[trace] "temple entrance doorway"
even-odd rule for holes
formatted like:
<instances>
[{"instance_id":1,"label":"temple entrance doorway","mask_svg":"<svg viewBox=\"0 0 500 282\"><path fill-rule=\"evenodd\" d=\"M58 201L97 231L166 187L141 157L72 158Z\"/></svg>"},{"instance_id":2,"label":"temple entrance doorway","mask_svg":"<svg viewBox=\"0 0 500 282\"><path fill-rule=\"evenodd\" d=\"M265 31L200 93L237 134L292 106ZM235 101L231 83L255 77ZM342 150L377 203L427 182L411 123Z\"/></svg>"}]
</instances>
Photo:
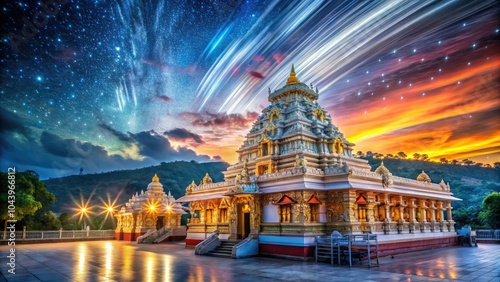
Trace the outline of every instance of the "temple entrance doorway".
<instances>
[{"instance_id":1,"label":"temple entrance doorway","mask_svg":"<svg viewBox=\"0 0 500 282\"><path fill-rule=\"evenodd\" d=\"M250 233L250 206L246 203L240 203L242 204L238 204L238 215L237 234L237 238L238 240L242 239L247 238Z\"/></svg>"},{"instance_id":2,"label":"temple entrance doorway","mask_svg":"<svg viewBox=\"0 0 500 282\"><path fill-rule=\"evenodd\" d=\"M156 223L156 229L158 230L164 227L164 216L158 216Z\"/></svg>"}]
</instances>

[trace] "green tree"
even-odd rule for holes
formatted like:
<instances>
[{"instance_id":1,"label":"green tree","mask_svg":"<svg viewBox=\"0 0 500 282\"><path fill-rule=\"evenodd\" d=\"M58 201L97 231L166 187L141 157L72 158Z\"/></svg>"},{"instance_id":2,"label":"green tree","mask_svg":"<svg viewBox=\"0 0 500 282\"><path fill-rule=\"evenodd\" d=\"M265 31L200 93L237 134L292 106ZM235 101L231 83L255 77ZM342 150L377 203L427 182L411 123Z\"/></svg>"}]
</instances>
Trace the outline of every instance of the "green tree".
<instances>
[{"instance_id":1,"label":"green tree","mask_svg":"<svg viewBox=\"0 0 500 282\"><path fill-rule=\"evenodd\" d=\"M28 171L24 172L18 172L11 174L3 172L0 173L0 218L4 223L6 229L8 219L17 220L21 220L28 216L34 215L36 211L43 207L43 203L35 197L39 192L39 190L43 190L48 193L45 188L45 184L39 180L39 176L33 171ZM14 206L16 211L11 216L8 209L9 205ZM20 229L23 225L16 224L16 228Z\"/></svg>"},{"instance_id":2,"label":"green tree","mask_svg":"<svg viewBox=\"0 0 500 282\"><path fill-rule=\"evenodd\" d=\"M402 159L406 159L407 157L407 155L402 151L400 152L398 152L397 155Z\"/></svg>"},{"instance_id":3,"label":"green tree","mask_svg":"<svg viewBox=\"0 0 500 282\"><path fill-rule=\"evenodd\" d=\"M70 215L66 212L64 212L60 214L58 219L61 224L61 227L65 230L73 230L76 228L75 219L72 219Z\"/></svg>"},{"instance_id":4,"label":"green tree","mask_svg":"<svg viewBox=\"0 0 500 282\"><path fill-rule=\"evenodd\" d=\"M484 198L483 203L483 210L479 214L479 218L485 227L489 228L496 229L500 228L500 192L493 192Z\"/></svg>"}]
</instances>

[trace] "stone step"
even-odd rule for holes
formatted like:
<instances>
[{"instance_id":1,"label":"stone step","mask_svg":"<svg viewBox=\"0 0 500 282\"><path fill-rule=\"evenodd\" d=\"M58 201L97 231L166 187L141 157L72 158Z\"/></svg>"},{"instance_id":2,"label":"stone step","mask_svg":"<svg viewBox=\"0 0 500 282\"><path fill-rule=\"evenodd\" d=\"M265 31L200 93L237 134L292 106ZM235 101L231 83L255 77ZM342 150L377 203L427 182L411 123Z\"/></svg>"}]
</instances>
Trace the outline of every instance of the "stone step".
<instances>
[{"instance_id":1,"label":"stone step","mask_svg":"<svg viewBox=\"0 0 500 282\"><path fill-rule=\"evenodd\" d=\"M217 257L232 258L231 254L222 253L218 253L210 252L205 255Z\"/></svg>"}]
</instances>

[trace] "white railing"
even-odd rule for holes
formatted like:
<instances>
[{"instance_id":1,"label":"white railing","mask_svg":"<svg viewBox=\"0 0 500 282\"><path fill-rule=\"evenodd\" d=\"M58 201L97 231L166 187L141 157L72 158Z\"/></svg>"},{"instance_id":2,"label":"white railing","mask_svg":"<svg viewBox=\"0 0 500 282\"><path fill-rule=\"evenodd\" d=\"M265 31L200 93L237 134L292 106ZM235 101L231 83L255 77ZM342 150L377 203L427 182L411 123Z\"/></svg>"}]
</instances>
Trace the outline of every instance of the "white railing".
<instances>
[{"instance_id":1,"label":"white railing","mask_svg":"<svg viewBox=\"0 0 500 282\"><path fill-rule=\"evenodd\" d=\"M12 233L8 231L4 232L0 232L0 240L5 241L11 239L11 238L16 241L41 240L68 239L92 239L101 238L105 239L114 238L115 234L115 230L54 230L50 231L16 231ZM15 237L13 237L14 233Z\"/></svg>"},{"instance_id":2,"label":"white railing","mask_svg":"<svg viewBox=\"0 0 500 282\"><path fill-rule=\"evenodd\" d=\"M500 230L476 230L476 239L487 240L500 240Z\"/></svg>"}]
</instances>

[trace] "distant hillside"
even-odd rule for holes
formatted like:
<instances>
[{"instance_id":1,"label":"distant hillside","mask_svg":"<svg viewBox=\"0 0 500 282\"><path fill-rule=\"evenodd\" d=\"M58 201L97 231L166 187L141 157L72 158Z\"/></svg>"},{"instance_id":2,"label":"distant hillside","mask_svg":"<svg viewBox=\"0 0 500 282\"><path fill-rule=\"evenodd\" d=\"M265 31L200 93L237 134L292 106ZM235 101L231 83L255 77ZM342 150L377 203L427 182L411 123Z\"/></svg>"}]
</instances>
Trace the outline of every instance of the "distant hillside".
<instances>
[{"instance_id":1,"label":"distant hillside","mask_svg":"<svg viewBox=\"0 0 500 282\"><path fill-rule=\"evenodd\" d=\"M76 207L76 203L72 200L72 196L78 204L81 202L80 194L85 201L94 193L91 201L92 205L102 205L99 197L108 203L108 195L112 202L120 192L122 192L115 203L123 205L134 193L145 190L156 172L166 192L170 191L175 198L185 195L185 189L194 179L197 184L205 175L207 171L215 182L224 180L221 172L226 170L229 165L223 162L198 163L194 161L189 162L185 161L175 161L177 162L163 163L159 165L132 170L123 170L104 173L79 175L44 180L47 190L51 192L56 196L57 202L51 209L55 212L70 211Z\"/></svg>"},{"instance_id":2,"label":"distant hillside","mask_svg":"<svg viewBox=\"0 0 500 282\"><path fill-rule=\"evenodd\" d=\"M394 175L414 179L424 170L429 176L433 183L438 183L443 179L451 185L451 191L455 197L463 199L463 201L458 201L453 203L454 210L462 208L478 208L481 204L485 196L495 191L500 192L500 168L486 168L478 166L470 166L447 164L443 164L425 161L394 159L384 159L384 164L390 171ZM381 160L373 158L363 158L368 160L373 170L380 165Z\"/></svg>"}]
</instances>

